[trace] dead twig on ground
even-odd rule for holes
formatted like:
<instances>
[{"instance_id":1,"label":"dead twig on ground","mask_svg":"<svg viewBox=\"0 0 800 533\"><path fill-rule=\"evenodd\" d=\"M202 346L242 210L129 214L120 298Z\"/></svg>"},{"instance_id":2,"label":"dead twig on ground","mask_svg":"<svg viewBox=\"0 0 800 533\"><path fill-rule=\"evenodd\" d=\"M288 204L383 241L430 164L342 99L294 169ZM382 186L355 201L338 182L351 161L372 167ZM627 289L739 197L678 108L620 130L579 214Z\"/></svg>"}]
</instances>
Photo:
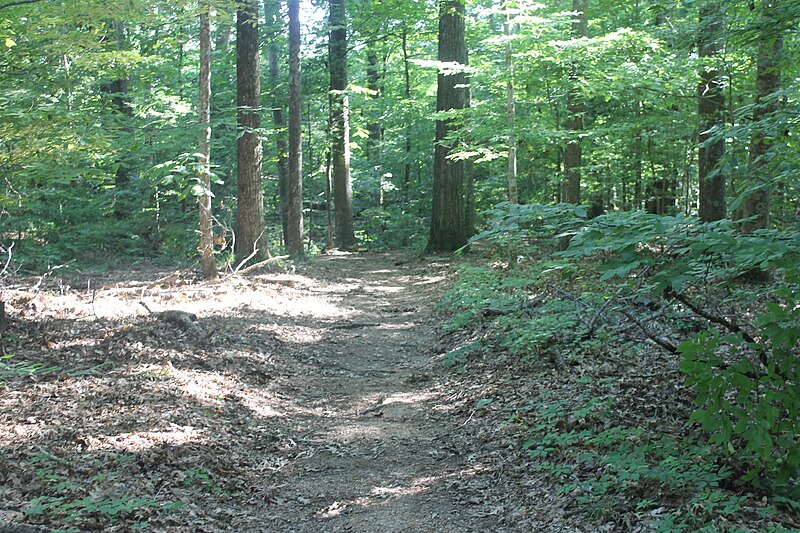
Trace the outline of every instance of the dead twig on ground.
<instances>
[{"instance_id":1,"label":"dead twig on ground","mask_svg":"<svg viewBox=\"0 0 800 533\"><path fill-rule=\"evenodd\" d=\"M291 256L286 255L273 257L252 265L245 268L239 272L240 275L244 275L258 269L289 258Z\"/></svg>"},{"instance_id":2,"label":"dead twig on ground","mask_svg":"<svg viewBox=\"0 0 800 533\"><path fill-rule=\"evenodd\" d=\"M40 276L38 282L30 290L39 294L41 285L43 283L44 279L55 271L66 267L75 262L75 259L66 263L59 265L54 266L49 268L47 272Z\"/></svg>"}]
</instances>

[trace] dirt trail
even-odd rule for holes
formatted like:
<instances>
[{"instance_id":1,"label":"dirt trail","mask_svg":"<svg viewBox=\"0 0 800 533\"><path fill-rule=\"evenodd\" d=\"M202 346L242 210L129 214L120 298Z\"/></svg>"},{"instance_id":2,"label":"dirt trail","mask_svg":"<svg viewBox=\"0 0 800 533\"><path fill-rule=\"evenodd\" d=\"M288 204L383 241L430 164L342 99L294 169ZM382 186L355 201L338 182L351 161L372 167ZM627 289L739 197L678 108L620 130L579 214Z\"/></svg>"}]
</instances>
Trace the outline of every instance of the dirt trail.
<instances>
[{"instance_id":1,"label":"dirt trail","mask_svg":"<svg viewBox=\"0 0 800 533\"><path fill-rule=\"evenodd\" d=\"M433 306L446 285L447 265L394 254L346 254L321 257L291 273L268 273L214 284L194 282L176 286L157 286L144 280L49 280L45 292L4 291L14 322L3 338L3 354L15 356L0 379L0 522L26 522L88 530L127 531L134 527L156 531L379 531L567 531L553 523L553 503L546 503L549 525L542 526L541 490L510 457L518 452L518 442L504 444L474 416L474 390L440 363L444 344ZM154 310L175 309L198 314L196 325L185 330L148 314L137 302L141 297ZM40 365L34 373L24 370L33 363Z\"/></svg>"},{"instance_id":2,"label":"dirt trail","mask_svg":"<svg viewBox=\"0 0 800 533\"><path fill-rule=\"evenodd\" d=\"M434 356L439 341L432 307L443 285L444 271L435 267L422 268L417 264L391 257L352 256L325 258L320 265L329 278L316 292L324 299L334 299L349 312L346 320L327 326L317 346L298 351L308 376L296 390L296 399L311 412L294 419L296 433L303 435L303 455L287 470L282 491L285 499L295 503L276 516L276 527L284 526L306 531L444 531L485 530L490 524L468 511L457 491L450 490L459 480L476 475L451 439L458 429L447 415L446 391L440 383Z\"/></svg>"}]
</instances>

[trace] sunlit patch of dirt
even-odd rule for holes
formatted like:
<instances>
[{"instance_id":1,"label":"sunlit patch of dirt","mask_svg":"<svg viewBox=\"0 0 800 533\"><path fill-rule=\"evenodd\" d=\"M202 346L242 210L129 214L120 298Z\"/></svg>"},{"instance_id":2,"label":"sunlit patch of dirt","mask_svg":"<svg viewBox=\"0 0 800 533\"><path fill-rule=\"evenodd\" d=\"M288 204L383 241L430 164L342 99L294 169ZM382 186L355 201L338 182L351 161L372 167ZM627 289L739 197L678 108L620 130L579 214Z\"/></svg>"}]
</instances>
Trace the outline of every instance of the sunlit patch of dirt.
<instances>
[{"instance_id":1,"label":"sunlit patch of dirt","mask_svg":"<svg viewBox=\"0 0 800 533\"><path fill-rule=\"evenodd\" d=\"M141 271L22 280L2 292L12 323L0 338L0 395L0 520L101 531L297 531L497 531L497 514L519 507L526 491L511 491L500 481L503 463L485 459L498 451L476 438L462 402L472 394L437 359L445 350L433 306L449 277L447 265L394 254L335 253L289 270L204 282L190 272ZM533 511L516 515L498 529L544 532ZM170 310L196 315L196 320L176 324L158 313Z\"/></svg>"}]
</instances>

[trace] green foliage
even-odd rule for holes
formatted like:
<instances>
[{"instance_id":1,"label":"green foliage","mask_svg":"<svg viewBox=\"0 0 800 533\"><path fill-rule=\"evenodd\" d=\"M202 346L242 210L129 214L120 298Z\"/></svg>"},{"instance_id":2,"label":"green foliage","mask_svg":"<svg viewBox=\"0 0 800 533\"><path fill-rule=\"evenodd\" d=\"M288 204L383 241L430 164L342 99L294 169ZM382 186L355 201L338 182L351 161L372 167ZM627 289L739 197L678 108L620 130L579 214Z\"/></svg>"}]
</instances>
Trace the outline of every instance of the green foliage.
<instances>
[{"instance_id":1,"label":"green foliage","mask_svg":"<svg viewBox=\"0 0 800 533\"><path fill-rule=\"evenodd\" d=\"M618 301L617 310L642 297L679 304L696 315L726 329L712 328L702 330L675 348L682 357L680 368L695 391L698 408L690 419L701 424L721 450L733 452L741 448L752 455L747 480L762 475L782 485L796 478L800 464L800 409L798 349L800 338L800 314L796 297L800 273L800 233L764 231L748 236L739 236L729 222L702 224L692 217L650 215L639 212L614 212L586 221L577 209L573 213L569 207L517 206L502 205L491 213L493 226L472 240L487 240L502 248L511 240L535 248L539 239L571 236L568 249L552 254L556 259L544 268L590 261L606 291L605 297ZM772 271L775 280L766 288L742 286L746 298L767 300L753 309L758 334L754 337L735 321L705 311L691 302L720 283L738 283L756 269ZM536 340L550 338L560 322L579 337L585 336L570 310L552 302L558 317L550 321L532 320L530 329L510 318L515 335L504 343L516 354L541 353L546 345ZM730 297L726 305L737 304Z\"/></svg>"},{"instance_id":2,"label":"green foliage","mask_svg":"<svg viewBox=\"0 0 800 533\"><path fill-rule=\"evenodd\" d=\"M40 375L44 375L51 374L58 371L59 367L48 367L42 363L26 361L16 361L12 359L16 356L11 354L0 356L0 384L10 379L23 376Z\"/></svg>"},{"instance_id":3,"label":"green foliage","mask_svg":"<svg viewBox=\"0 0 800 533\"><path fill-rule=\"evenodd\" d=\"M185 476L182 483L186 486L197 486L202 487L203 490L213 494L219 494L222 492L222 488L213 480L213 474L206 469L201 467L193 467L185 471Z\"/></svg>"},{"instance_id":4,"label":"green foliage","mask_svg":"<svg viewBox=\"0 0 800 533\"><path fill-rule=\"evenodd\" d=\"M752 506L754 502L718 489L733 472L706 459L714 454L710 447L693 439L677 440L670 436L651 435L642 428L623 424L609 425L606 420L616 404L611 396L596 396L588 393L569 401L543 397L533 400L510 420L524 427L528 436L523 445L533 462L533 469L561 482L559 492L572 497L595 519L609 519L629 510L650 511L656 519L651 527L660 531L698 530L711 524L715 517L736 512L746 505ZM665 500L686 502L668 511L663 507ZM605 381L605 386L613 385L613 379Z\"/></svg>"},{"instance_id":5,"label":"green foliage","mask_svg":"<svg viewBox=\"0 0 800 533\"><path fill-rule=\"evenodd\" d=\"M470 249L488 249L502 261L487 267L462 267L457 280L442 302L451 315L448 329L479 325L488 333L481 340L488 350L503 350L542 369L590 368L613 357L619 365L639 357L648 343L620 340L620 332L632 329L680 356L677 366L694 394L695 412L685 414L702 432L665 436L621 421L608 420L615 411L613 396L596 390L574 401L543 396L512 418L528 433L524 445L537 469L561 481L562 491L599 520L633 509L651 512L654 529L661 531L716 531L726 516L759 508L757 498L728 490L736 478L749 483L775 501L758 511L768 518L785 495L788 502L798 499L800 421L800 301L800 232L762 231L743 237L729 221L702 224L694 217L653 215L640 212L613 212L589 219L583 209L568 205L550 206L501 204L488 213L489 227L470 241ZM753 282L753 272L770 272L769 282ZM606 389L618 379L611 376L600 389Z\"/></svg>"},{"instance_id":6,"label":"green foliage","mask_svg":"<svg viewBox=\"0 0 800 533\"><path fill-rule=\"evenodd\" d=\"M184 506L184 501L164 502L145 497L128 495L93 494L90 483L86 481L76 481L62 473L68 462L45 451L43 451L31 460L37 465L36 476L47 483L49 493L38 496L29 501L24 511L28 516L79 525L90 519L103 521L102 523L113 524L119 521L128 521L134 517L140 520L142 511L149 509L174 510ZM114 459L101 476L108 478L119 477L118 469L133 458L129 456L119 456ZM145 527L147 522L138 522L133 528Z\"/></svg>"},{"instance_id":7,"label":"green foliage","mask_svg":"<svg viewBox=\"0 0 800 533\"><path fill-rule=\"evenodd\" d=\"M369 208L360 212L356 220L359 240L373 250L398 249L406 249L423 250L428 236L428 231L421 218L411 213L398 209Z\"/></svg>"}]
</instances>

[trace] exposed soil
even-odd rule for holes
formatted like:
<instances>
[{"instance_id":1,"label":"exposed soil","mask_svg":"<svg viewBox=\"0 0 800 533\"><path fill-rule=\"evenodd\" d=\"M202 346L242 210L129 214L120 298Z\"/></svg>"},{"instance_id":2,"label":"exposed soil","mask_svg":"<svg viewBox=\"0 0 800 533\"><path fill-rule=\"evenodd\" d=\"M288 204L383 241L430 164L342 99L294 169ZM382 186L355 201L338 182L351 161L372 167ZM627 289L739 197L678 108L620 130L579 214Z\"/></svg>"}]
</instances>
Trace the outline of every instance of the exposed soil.
<instances>
[{"instance_id":1,"label":"exposed soil","mask_svg":"<svg viewBox=\"0 0 800 533\"><path fill-rule=\"evenodd\" d=\"M558 500L519 461L519 443L475 412L485 386L444 367L441 358L447 347L434 306L448 279L448 264L393 254L325 255L294 272L276 271L211 283L196 281L186 272L154 284L169 273L135 272L91 280L86 276L32 280L2 292L12 323L2 335L2 355L13 356L0 362L0 522L38 524L61 529L123 531L137 527L151 531L572 531ZM197 314L196 322L170 321L139 306L140 298L156 313L169 309Z\"/></svg>"}]
</instances>

